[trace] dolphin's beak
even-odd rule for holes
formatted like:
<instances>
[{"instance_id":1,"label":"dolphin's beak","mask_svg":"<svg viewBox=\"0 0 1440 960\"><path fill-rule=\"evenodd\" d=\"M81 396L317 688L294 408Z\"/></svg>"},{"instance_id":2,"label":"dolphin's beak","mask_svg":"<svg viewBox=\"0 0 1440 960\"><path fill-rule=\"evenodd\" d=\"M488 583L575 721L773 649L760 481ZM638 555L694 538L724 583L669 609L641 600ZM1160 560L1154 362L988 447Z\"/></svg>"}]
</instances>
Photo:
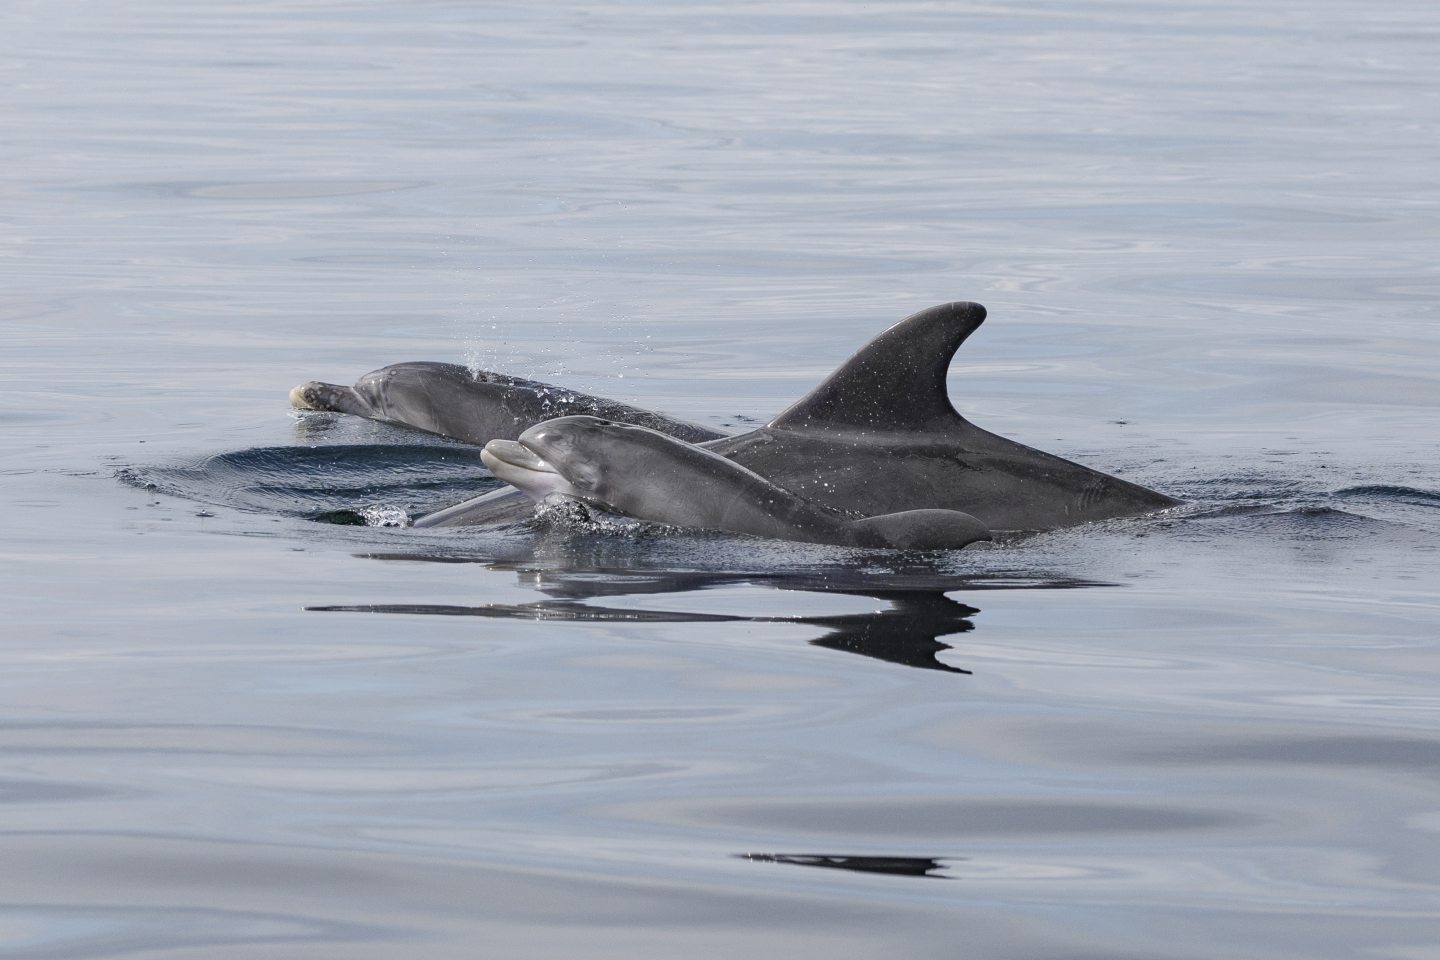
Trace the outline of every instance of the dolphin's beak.
<instances>
[{"instance_id":1,"label":"dolphin's beak","mask_svg":"<svg viewBox=\"0 0 1440 960\"><path fill-rule=\"evenodd\" d=\"M495 473L495 466L492 460L509 467L543 473L555 474L559 472L535 452L521 442L496 439L488 442L481 452L482 462Z\"/></svg>"}]
</instances>

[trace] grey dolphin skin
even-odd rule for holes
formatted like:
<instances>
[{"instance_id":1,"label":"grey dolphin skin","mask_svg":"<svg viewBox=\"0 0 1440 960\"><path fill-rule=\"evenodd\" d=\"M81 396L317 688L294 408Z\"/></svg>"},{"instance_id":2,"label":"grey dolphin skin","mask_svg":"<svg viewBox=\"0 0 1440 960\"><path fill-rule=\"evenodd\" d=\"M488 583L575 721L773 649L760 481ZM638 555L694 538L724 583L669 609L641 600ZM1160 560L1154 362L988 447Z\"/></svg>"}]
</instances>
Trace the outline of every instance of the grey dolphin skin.
<instances>
[{"instance_id":1,"label":"grey dolphin skin","mask_svg":"<svg viewBox=\"0 0 1440 960\"><path fill-rule=\"evenodd\" d=\"M952 510L922 509L856 519L818 506L711 451L648 428L585 416L571 416L545 421L523 432L517 441L494 439L483 448L482 460L496 477L512 484L538 503L554 495L579 499L634 518L671 525L779 539L863 547L928 550L961 548L976 541L992 539L989 530L971 515Z\"/></svg>"},{"instance_id":2,"label":"grey dolphin skin","mask_svg":"<svg viewBox=\"0 0 1440 960\"><path fill-rule=\"evenodd\" d=\"M968 301L931 307L898 322L863 347L817 387L762 428L731 437L620 403L487 372L473 378L462 366L428 363L404 363L369 373L352 388L320 383L305 384L292 391L292 401L302 408L340 411L407 425L473 443L516 439L525 429L558 416L583 414L644 426L699 445L808 500L852 516L872 516L921 509L962 510L995 531L1037 531L1156 511L1179 504L1171 497L1004 438L971 424L951 406L945 380L953 354L986 318L985 307ZM531 501L517 491L497 491L420 518L415 526L449 526L498 522L528 515Z\"/></svg>"},{"instance_id":3,"label":"grey dolphin skin","mask_svg":"<svg viewBox=\"0 0 1440 960\"><path fill-rule=\"evenodd\" d=\"M352 388L313 380L291 389L290 402L298 409L340 412L407 426L481 446L493 439L515 439L527 428L546 419L575 414L586 414L646 426L693 443L723 437L721 433L616 401L586 395L536 381L485 371L474 373L462 365L423 361L394 364L364 375Z\"/></svg>"}]
</instances>

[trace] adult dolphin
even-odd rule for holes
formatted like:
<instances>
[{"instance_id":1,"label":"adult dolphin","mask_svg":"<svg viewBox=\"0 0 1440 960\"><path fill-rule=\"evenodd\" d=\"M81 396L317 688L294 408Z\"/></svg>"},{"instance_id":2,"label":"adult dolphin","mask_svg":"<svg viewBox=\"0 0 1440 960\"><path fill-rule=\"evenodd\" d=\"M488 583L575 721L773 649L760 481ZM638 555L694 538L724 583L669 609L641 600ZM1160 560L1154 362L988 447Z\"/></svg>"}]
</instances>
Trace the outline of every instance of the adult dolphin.
<instances>
[{"instance_id":1,"label":"adult dolphin","mask_svg":"<svg viewBox=\"0 0 1440 960\"><path fill-rule=\"evenodd\" d=\"M709 450L641 426L586 416L568 416L543 422L524 431L517 441L494 439L482 449L482 460L495 476L515 486L537 503L554 496L581 500L627 516L663 524L771 538L848 546L918 550L959 549L977 541L993 539L989 530L973 516L951 509L920 509L856 518L818 505Z\"/></svg>"},{"instance_id":2,"label":"adult dolphin","mask_svg":"<svg viewBox=\"0 0 1440 960\"><path fill-rule=\"evenodd\" d=\"M395 364L365 374L351 387L317 381L308 382L291 389L290 402L298 409L339 412L404 425L481 446L493 439L513 440L532 425L556 417L583 414L645 426L692 443L723 438L724 434L617 401L591 396L540 382L487 371L474 372L458 364L419 361Z\"/></svg>"},{"instance_id":3,"label":"adult dolphin","mask_svg":"<svg viewBox=\"0 0 1440 960\"><path fill-rule=\"evenodd\" d=\"M558 416L584 414L641 425L698 444L805 498L858 517L920 509L955 509L972 515L996 532L1045 530L1165 509L1181 501L990 433L964 419L950 403L945 378L953 354L986 318L983 305L957 301L924 310L894 324L857 352L811 392L761 428L731 437L614 401L492 373L474 377L462 366L427 363L400 364L367 374L352 388L313 382L296 387L290 397L298 407L346 412L407 425L473 443L515 438L535 424ZM530 501L517 492L502 490L420 518L417 527L489 523L525 515Z\"/></svg>"}]
</instances>

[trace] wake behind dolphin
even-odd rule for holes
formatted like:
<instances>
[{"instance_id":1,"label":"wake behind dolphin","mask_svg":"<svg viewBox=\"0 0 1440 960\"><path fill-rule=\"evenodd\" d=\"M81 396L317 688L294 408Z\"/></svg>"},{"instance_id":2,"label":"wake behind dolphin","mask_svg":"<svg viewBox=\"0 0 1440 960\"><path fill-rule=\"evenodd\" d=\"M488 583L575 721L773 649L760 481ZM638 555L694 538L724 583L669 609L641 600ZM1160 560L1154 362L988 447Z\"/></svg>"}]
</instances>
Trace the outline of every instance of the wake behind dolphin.
<instances>
[{"instance_id":1,"label":"wake behind dolphin","mask_svg":"<svg viewBox=\"0 0 1440 960\"><path fill-rule=\"evenodd\" d=\"M613 400L576 393L533 381L489 373L474 375L459 365L423 362L398 364L366 374L352 387L313 382L294 388L290 399L299 408L342 412L405 425L471 443L514 440L536 425L561 416L586 415L641 426L708 450L813 507L853 519L916 511L958 512L995 531L1037 531L1156 511L1179 504L1171 497L990 433L970 423L951 406L945 379L952 356L986 318L983 305L957 301L930 308L899 321L863 347L816 388L760 429L732 437ZM487 524L529 515L531 500L519 491L495 492L421 518L416 526ZM659 501L630 498L630 510L654 512ZM640 491L653 477L634 474L628 480Z\"/></svg>"}]
</instances>

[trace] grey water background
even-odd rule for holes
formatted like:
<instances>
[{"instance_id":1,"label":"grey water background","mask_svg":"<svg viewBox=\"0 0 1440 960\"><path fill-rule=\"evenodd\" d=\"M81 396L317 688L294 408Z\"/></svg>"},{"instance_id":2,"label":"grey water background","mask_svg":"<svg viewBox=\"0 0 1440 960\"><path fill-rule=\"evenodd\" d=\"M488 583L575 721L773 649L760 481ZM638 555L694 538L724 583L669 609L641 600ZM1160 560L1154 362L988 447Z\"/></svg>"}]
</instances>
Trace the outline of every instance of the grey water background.
<instances>
[{"instance_id":1,"label":"grey water background","mask_svg":"<svg viewBox=\"0 0 1440 960\"><path fill-rule=\"evenodd\" d=\"M1440 956L1440 477L1440 276L1440 14L1431 2L715 3L14 2L4 5L0 63L0 424L4 622L0 666L0 954L21 957L522 957L1431 958ZM982 426L1190 500L1174 515L1100 524L934 559L632 532L431 532L313 523L316 511L413 511L485 487L472 451L373 423L289 412L287 388L408 359L460 360L616 397L728 429L773 415L890 321L951 298L984 301L991 316L951 369L955 405Z\"/></svg>"}]
</instances>

